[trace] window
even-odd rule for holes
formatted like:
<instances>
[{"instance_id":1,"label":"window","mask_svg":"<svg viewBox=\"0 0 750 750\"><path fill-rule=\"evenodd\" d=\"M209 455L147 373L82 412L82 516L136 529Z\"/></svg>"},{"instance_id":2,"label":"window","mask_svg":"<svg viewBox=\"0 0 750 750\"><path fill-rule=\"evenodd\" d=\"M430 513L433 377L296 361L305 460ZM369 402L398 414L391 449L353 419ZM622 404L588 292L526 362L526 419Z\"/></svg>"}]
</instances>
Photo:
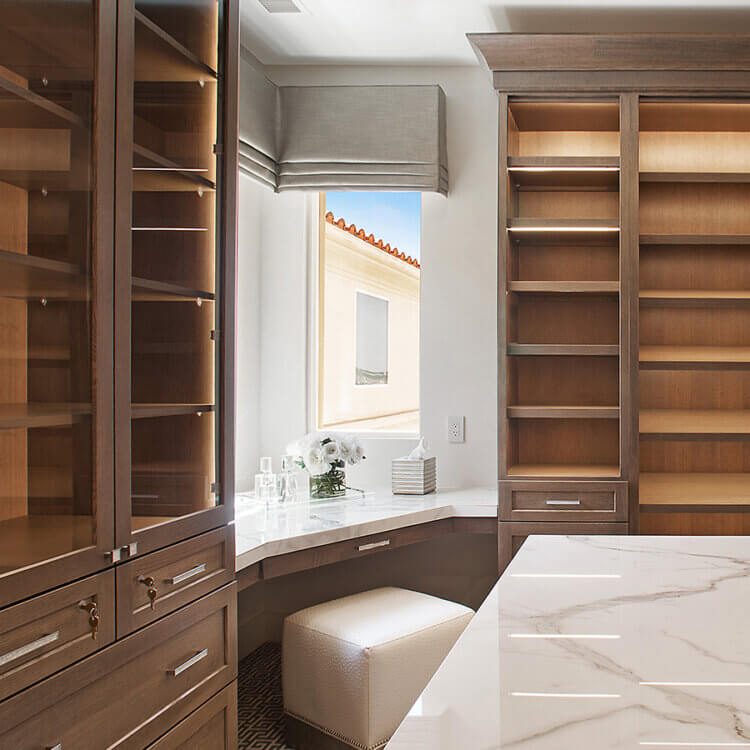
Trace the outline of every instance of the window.
<instances>
[{"instance_id":1,"label":"window","mask_svg":"<svg viewBox=\"0 0 750 750\"><path fill-rule=\"evenodd\" d=\"M355 384L360 385L388 384L388 301L362 292L357 292L356 345L356 369Z\"/></svg>"},{"instance_id":2,"label":"window","mask_svg":"<svg viewBox=\"0 0 750 750\"><path fill-rule=\"evenodd\" d=\"M421 198L420 193L353 192L328 192L320 195L319 230L318 295L316 420L318 429L382 433L417 433L419 429L419 316L421 275L420 252Z\"/></svg>"}]
</instances>

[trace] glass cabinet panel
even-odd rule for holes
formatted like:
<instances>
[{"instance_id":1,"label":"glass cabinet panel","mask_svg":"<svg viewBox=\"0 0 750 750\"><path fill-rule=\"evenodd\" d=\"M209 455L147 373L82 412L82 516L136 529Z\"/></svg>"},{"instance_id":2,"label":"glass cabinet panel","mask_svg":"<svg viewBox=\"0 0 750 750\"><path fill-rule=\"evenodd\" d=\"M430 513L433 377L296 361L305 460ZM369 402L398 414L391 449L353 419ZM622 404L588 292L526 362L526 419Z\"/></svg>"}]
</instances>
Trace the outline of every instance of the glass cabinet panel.
<instances>
[{"instance_id":1,"label":"glass cabinet panel","mask_svg":"<svg viewBox=\"0 0 750 750\"><path fill-rule=\"evenodd\" d=\"M94 495L92 426L97 406L93 399L92 284L94 271L92 244L94 82L96 9L93 0L0 0L0 578L21 568L97 545L96 502ZM103 534L111 538L111 525Z\"/></svg>"},{"instance_id":2,"label":"glass cabinet panel","mask_svg":"<svg viewBox=\"0 0 750 750\"><path fill-rule=\"evenodd\" d=\"M216 312L217 128L219 106L218 37L220 3L215 0L134 1L134 55L131 267L131 533L219 505L216 472Z\"/></svg>"}]
</instances>

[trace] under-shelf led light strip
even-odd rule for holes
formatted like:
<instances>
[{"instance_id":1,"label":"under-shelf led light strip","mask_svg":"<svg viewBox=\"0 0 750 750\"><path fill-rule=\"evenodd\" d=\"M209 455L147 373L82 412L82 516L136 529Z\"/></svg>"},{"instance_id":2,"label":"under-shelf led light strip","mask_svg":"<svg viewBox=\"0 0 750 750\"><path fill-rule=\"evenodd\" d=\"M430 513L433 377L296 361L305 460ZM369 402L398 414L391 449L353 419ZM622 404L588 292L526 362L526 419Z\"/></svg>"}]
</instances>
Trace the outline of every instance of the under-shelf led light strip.
<instances>
[{"instance_id":1,"label":"under-shelf led light strip","mask_svg":"<svg viewBox=\"0 0 750 750\"><path fill-rule=\"evenodd\" d=\"M619 227L583 226L550 226L538 227L528 226L526 227L508 227L506 231L513 232L620 232Z\"/></svg>"},{"instance_id":2,"label":"under-shelf led light strip","mask_svg":"<svg viewBox=\"0 0 750 750\"><path fill-rule=\"evenodd\" d=\"M619 167L591 167L579 166L565 167L563 166L555 167L533 166L521 167L508 166L508 171L537 173L558 172L619 172Z\"/></svg>"}]
</instances>

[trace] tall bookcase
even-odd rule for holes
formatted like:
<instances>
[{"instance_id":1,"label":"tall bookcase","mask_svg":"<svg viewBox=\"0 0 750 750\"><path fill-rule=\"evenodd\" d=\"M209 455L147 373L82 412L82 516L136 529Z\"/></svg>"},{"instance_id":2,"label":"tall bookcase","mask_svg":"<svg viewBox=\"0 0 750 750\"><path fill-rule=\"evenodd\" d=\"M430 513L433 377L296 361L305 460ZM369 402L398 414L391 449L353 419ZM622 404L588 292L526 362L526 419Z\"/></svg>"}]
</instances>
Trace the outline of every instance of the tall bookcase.
<instances>
[{"instance_id":1,"label":"tall bookcase","mask_svg":"<svg viewBox=\"0 0 750 750\"><path fill-rule=\"evenodd\" d=\"M234 327L239 13L237 0L10 0L0 3L0 478L0 748L193 747L236 748L236 602L233 535Z\"/></svg>"},{"instance_id":2,"label":"tall bookcase","mask_svg":"<svg viewBox=\"0 0 750 750\"><path fill-rule=\"evenodd\" d=\"M499 97L498 265L499 269L499 524L501 567L528 533L628 533L685 534L747 533L750 528L750 318L750 139L750 35L596 34L489 34L469 36L490 67Z\"/></svg>"}]
</instances>

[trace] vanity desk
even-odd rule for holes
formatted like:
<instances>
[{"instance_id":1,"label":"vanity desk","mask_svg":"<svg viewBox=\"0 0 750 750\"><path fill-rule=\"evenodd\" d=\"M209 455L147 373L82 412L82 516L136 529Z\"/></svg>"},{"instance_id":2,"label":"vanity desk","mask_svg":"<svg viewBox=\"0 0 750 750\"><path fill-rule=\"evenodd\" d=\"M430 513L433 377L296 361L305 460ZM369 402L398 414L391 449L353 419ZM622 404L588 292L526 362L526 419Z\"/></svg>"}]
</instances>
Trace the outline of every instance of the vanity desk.
<instances>
[{"instance_id":1,"label":"vanity desk","mask_svg":"<svg viewBox=\"0 0 750 750\"><path fill-rule=\"evenodd\" d=\"M389 490L369 492L363 497L266 507L237 495L235 529L240 659L263 642L280 640L283 617L303 607L383 585L398 585L478 607L497 579L497 492L492 489L443 490L424 496L393 495Z\"/></svg>"}]
</instances>

